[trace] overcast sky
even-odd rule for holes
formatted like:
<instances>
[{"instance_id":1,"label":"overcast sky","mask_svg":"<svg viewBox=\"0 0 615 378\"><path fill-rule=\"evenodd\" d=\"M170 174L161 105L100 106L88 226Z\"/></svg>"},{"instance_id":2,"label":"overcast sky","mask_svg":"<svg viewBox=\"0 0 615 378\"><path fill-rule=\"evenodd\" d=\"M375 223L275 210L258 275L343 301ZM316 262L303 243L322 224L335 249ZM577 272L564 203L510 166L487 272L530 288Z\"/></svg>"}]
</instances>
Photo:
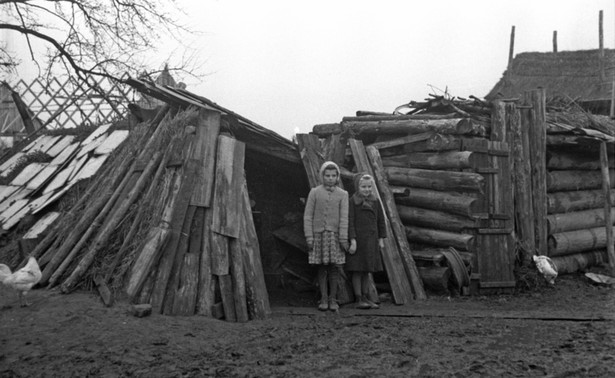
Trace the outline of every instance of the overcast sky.
<instances>
[{"instance_id":1,"label":"overcast sky","mask_svg":"<svg viewBox=\"0 0 615 378\"><path fill-rule=\"evenodd\" d=\"M178 4L185 9L190 27L201 33L186 42L199 51L200 71L209 74L200 82L186 77L188 89L289 138L296 132L309 132L315 124L339 122L345 116L354 115L357 110L392 112L397 106L413 100L421 101L431 93L443 94L445 90L454 97L485 96L500 78L507 65L511 28L516 27L515 54L530 51L551 52L553 31L558 30L558 51L593 49L598 48L598 27L599 11L604 10L604 39L606 48L615 48L615 0L521 0L509 1L465 0L416 1L262 0L180 0ZM161 69L174 45L152 57L152 69Z\"/></svg>"},{"instance_id":2,"label":"overcast sky","mask_svg":"<svg viewBox=\"0 0 615 378\"><path fill-rule=\"evenodd\" d=\"M208 75L201 84L187 81L189 89L289 138L296 132L309 132L314 124L339 122L343 116L354 115L356 110L393 111L395 107L411 100L422 100L430 93L442 94L445 89L453 96L485 96L505 71L508 58L511 27L516 26L515 53L531 51L551 52L553 31L558 30L558 51L598 48L598 27L599 11L604 10L605 48L614 48L615 0L571 0L549 1L540 0L492 1L469 0L465 1L284 1L194 0L180 2L197 22L192 25L202 31L198 43Z\"/></svg>"}]
</instances>

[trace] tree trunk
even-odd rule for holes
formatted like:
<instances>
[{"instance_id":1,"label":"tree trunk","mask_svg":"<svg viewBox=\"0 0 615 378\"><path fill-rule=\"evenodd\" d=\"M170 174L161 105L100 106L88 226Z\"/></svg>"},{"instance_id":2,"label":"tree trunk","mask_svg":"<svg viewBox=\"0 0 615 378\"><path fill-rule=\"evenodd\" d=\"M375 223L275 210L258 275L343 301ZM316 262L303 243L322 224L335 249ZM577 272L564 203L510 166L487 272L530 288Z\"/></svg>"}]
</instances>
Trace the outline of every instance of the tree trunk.
<instances>
[{"instance_id":1,"label":"tree trunk","mask_svg":"<svg viewBox=\"0 0 615 378\"><path fill-rule=\"evenodd\" d=\"M601 168L600 162L596 159L595 154L586 154L556 151L547 151L547 168L550 170L600 170ZM610 168L615 168L615 162L610 160L609 164Z\"/></svg>"},{"instance_id":2,"label":"tree trunk","mask_svg":"<svg viewBox=\"0 0 615 378\"><path fill-rule=\"evenodd\" d=\"M557 233L549 236L549 256L562 256L594 249L605 248L607 243L605 227L599 227L597 228L587 229Z\"/></svg>"},{"instance_id":3,"label":"tree trunk","mask_svg":"<svg viewBox=\"0 0 615 378\"><path fill-rule=\"evenodd\" d=\"M435 170L447 170L466 169L473 168L476 164L476 153L469 151L448 151L444 152L420 152L403 155L399 157L393 157L383 158L383 164L388 167L417 168Z\"/></svg>"},{"instance_id":4,"label":"tree trunk","mask_svg":"<svg viewBox=\"0 0 615 378\"><path fill-rule=\"evenodd\" d=\"M341 126L343 130L348 130L354 135L395 134L403 133L410 134L419 134L427 132L435 132L445 134L475 136L479 136L483 137L487 135L486 127L478 122L468 118L457 118L455 119L417 120L410 119L408 120L389 120L369 122L370 121L357 121L343 122ZM320 136L316 130L312 131Z\"/></svg>"},{"instance_id":5,"label":"tree trunk","mask_svg":"<svg viewBox=\"0 0 615 378\"><path fill-rule=\"evenodd\" d=\"M604 209L600 208L601 209L593 209L574 212L556 214L552 214L547 217L549 235L562 232L585 229L605 226L605 214ZM610 213L611 224L615 224L615 209Z\"/></svg>"},{"instance_id":6,"label":"tree trunk","mask_svg":"<svg viewBox=\"0 0 615 378\"><path fill-rule=\"evenodd\" d=\"M565 171L552 171L547 173L547 191L550 192L566 191L585 190L602 188L602 175L601 171L581 170L567 170ZM615 187L615 170L610 170L611 188Z\"/></svg>"},{"instance_id":7,"label":"tree trunk","mask_svg":"<svg viewBox=\"0 0 615 378\"><path fill-rule=\"evenodd\" d=\"M407 192L405 192L395 197L396 203L408 206L414 206L433 210L437 210L464 216L469 218L474 214L478 212L478 201L476 197L461 194L453 192L445 192L416 188L405 188Z\"/></svg>"},{"instance_id":8,"label":"tree trunk","mask_svg":"<svg viewBox=\"0 0 615 378\"><path fill-rule=\"evenodd\" d=\"M603 190L588 190L586 191L575 191L550 193L547 197L548 213L551 214L565 213L591 209L600 208L605 204L605 196ZM610 190L611 200L615 204L615 190Z\"/></svg>"},{"instance_id":9,"label":"tree trunk","mask_svg":"<svg viewBox=\"0 0 615 378\"><path fill-rule=\"evenodd\" d=\"M385 171L387 175L389 183L396 185L407 186L413 188L417 188L430 189L440 191L446 191L465 192L467 191L484 193L485 189L485 181L482 175L470 172L458 172L407 168L389 167L385 167Z\"/></svg>"},{"instance_id":10,"label":"tree trunk","mask_svg":"<svg viewBox=\"0 0 615 378\"><path fill-rule=\"evenodd\" d=\"M607 263L608 258L605 250L595 250L569 255L552 257L553 263L557 266L558 274L567 274L582 271L589 267Z\"/></svg>"},{"instance_id":11,"label":"tree trunk","mask_svg":"<svg viewBox=\"0 0 615 378\"><path fill-rule=\"evenodd\" d=\"M401 205L397 205L397 209L400 217L404 224L429 228L456 232L460 232L477 227L475 221L464 217L440 211L419 208Z\"/></svg>"},{"instance_id":12,"label":"tree trunk","mask_svg":"<svg viewBox=\"0 0 615 378\"><path fill-rule=\"evenodd\" d=\"M412 226L405 226L406 234L409 241L443 247L452 247L465 251L474 252L475 248L473 235L455 233L431 229Z\"/></svg>"}]
</instances>

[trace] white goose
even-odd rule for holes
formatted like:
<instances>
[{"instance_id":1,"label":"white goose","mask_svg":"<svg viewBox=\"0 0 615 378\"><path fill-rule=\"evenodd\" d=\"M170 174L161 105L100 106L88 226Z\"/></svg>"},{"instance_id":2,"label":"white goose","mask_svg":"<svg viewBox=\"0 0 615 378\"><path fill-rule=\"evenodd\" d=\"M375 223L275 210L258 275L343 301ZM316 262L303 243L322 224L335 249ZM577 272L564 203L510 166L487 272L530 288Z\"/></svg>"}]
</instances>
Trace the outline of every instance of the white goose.
<instances>
[{"instance_id":1,"label":"white goose","mask_svg":"<svg viewBox=\"0 0 615 378\"><path fill-rule=\"evenodd\" d=\"M533 260L538 270L545 278L548 283L552 285L555 283L555 279L558 275L558 271L557 267L549 257L545 256L540 256L534 255Z\"/></svg>"}]
</instances>

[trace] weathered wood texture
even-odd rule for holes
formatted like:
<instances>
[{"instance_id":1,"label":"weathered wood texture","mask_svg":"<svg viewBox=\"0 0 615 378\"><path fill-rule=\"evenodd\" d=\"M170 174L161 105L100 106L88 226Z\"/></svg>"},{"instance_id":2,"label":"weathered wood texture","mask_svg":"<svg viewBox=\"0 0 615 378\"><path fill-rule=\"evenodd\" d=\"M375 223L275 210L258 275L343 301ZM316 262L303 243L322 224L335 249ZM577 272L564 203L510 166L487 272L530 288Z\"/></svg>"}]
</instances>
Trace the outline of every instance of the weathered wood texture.
<instances>
[{"instance_id":1,"label":"weathered wood texture","mask_svg":"<svg viewBox=\"0 0 615 378\"><path fill-rule=\"evenodd\" d=\"M451 246L459 250L474 252L475 250L475 239L473 235L467 234L455 233L451 232L412 226L405 226L406 234L409 241L443 247L447 247Z\"/></svg>"},{"instance_id":2,"label":"weathered wood texture","mask_svg":"<svg viewBox=\"0 0 615 378\"><path fill-rule=\"evenodd\" d=\"M564 256L556 256L551 258L554 264L557 266L558 274L564 274L582 271L589 267L607 263L608 261L608 257L606 251L603 249L601 250L588 251Z\"/></svg>"},{"instance_id":3,"label":"weathered wood texture","mask_svg":"<svg viewBox=\"0 0 615 378\"><path fill-rule=\"evenodd\" d=\"M400 304L408 303L412 301L413 297L411 285L403 264L403 260L394 237L389 218L385 218L387 233L387 237L385 240L385 248L381 248L381 253L385 267L385 270L389 279L395 303ZM365 172L373 176L374 174L373 170L361 141L354 139L350 139L349 143L358 172ZM378 186L375 190L376 194L382 203L381 195Z\"/></svg>"},{"instance_id":4,"label":"weathered wood texture","mask_svg":"<svg viewBox=\"0 0 615 378\"><path fill-rule=\"evenodd\" d=\"M401 133L412 134L418 134L428 132L436 132L444 134L480 136L485 136L487 133L486 127L478 122L468 118L458 118L454 119L418 119L367 121L347 121L341 123L341 127L334 125L317 125L313 127L313 133L320 137L325 137L334 133L340 133L347 130L354 135L373 134L385 134L389 133L397 134Z\"/></svg>"},{"instance_id":5,"label":"weathered wood texture","mask_svg":"<svg viewBox=\"0 0 615 378\"><path fill-rule=\"evenodd\" d=\"M212 230L217 233L231 237L236 239L239 235L239 225L241 189L241 180L243 180L243 173L245 157L245 144L233 138L223 135L218 136L218 142L216 162L216 177L214 191L214 212Z\"/></svg>"},{"instance_id":6,"label":"weathered wood texture","mask_svg":"<svg viewBox=\"0 0 615 378\"><path fill-rule=\"evenodd\" d=\"M240 237L246 287L246 294L248 310L251 319L263 319L268 318L271 313L270 305L264 277L257 234L254 225L247 185L244 180L242 192L242 215L240 223L242 236Z\"/></svg>"},{"instance_id":7,"label":"weathered wood texture","mask_svg":"<svg viewBox=\"0 0 615 378\"><path fill-rule=\"evenodd\" d=\"M596 159L595 154L558 151L559 150L553 151L547 150L547 170L600 170L601 168L600 161ZM615 168L615 163L613 158L609 163L609 168Z\"/></svg>"},{"instance_id":8,"label":"weathered wood texture","mask_svg":"<svg viewBox=\"0 0 615 378\"><path fill-rule=\"evenodd\" d=\"M547 188L548 192L583 190L597 189L602 188L603 177L601 171L591 170L563 170L561 171L550 171L547 175ZM611 188L615 187L612 180L615 180L615 170L609 170L610 182Z\"/></svg>"},{"instance_id":9,"label":"weathered wood texture","mask_svg":"<svg viewBox=\"0 0 615 378\"><path fill-rule=\"evenodd\" d=\"M444 152L418 152L404 155L382 158L383 164L388 167L414 168L436 170L445 170L466 169L476 166L476 153L469 151L446 151Z\"/></svg>"},{"instance_id":10,"label":"weathered wood texture","mask_svg":"<svg viewBox=\"0 0 615 378\"><path fill-rule=\"evenodd\" d=\"M213 316L212 311L212 306L214 305L215 295L215 284L212 269L211 235L212 233L211 228L213 213L213 211L210 207L205 210L202 234L203 234L201 250L200 269L200 277L197 301L196 306L196 313L200 315L209 316Z\"/></svg>"},{"instance_id":11,"label":"weathered wood texture","mask_svg":"<svg viewBox=\"0 0 615 378\"><path fill-rule=\"evenodd\" d=\"M560 256L601 248L605 248L607 243L606 232L606 227L597 227L597 228L577 230L558 233L549 236L549 241L548 245L549 249L549 256Z\"/></svg>"},{"instance_id":12,"label":"weathered wood texture","mask_svg":"<svg viewBox=\"0 0 615 378\"><path fill-rule=\"evenodd\" d=\"M461 216L440 211L402 205L397 205L397 209L400 218L404 224L413 225L424 227L456 232L460 232L470 230L477 226L475 221L466 217Z\"/></svg>"},{"instance_id":13,"label":"weathered wood texture","mask_svg":"<svg viewBox=\"0 0 615 378\"><path fill-rule=\"evenodd\" d=\"M378 149L381 150L393 147L406 145L407 144L413 144L418 142L425 141L429 140L435 134L432 132L425 132L427 133L414 134L401 137L392 137L389 139L382 141L375 142L370 144L369 145Z\"/></svg>"},{"instance_id":14,"label":"weathered wood texture","mask_svg":"<svg viewBox=\"0 0 615 378\"><path fill-rule=\"evenodd\" d=\"M367 147L366 151L371 165L376 183L387 214L390 220L392 230L398 246L400 255L404 264L404 267L409 278L416 299L423 300L427 298L416 266L411 254L410 248L403 225L400 218L395 204L394 197L389 188L389 184L385 174L381 159L377 149L373 147Z\"/></svg>"},{"instance_id":15,"label":"weathered wood texture","mask_svg":"<svg viewBox=\"0 0 615 378\"><path fill-rule=\"evenodd\" d=\"M571 212L567 213L551 214L547 216L548 226L548 231L549 235L560 232L577 230L589 228L594 228L606 225L605 220L605 212L603 208L594 209ZM615 208L610 212L611 224L615 224Z\"/></svg>"},{"instance_id":16,"label":"weathered wood texture","mask_svg":"<svg viewBox=\"0 0 615 378\"><path fill-rule=\"evenodd\" d=\"M404 151L408 154L417 152L434 151L446 151L453 150L457 151L461 150L462 140L460 137L452 135L447 135L436 133L431 133L429 139L411 143L404 144Z\"/></svg>"},{"instance_id":17,"label":"weathered wood texture","mask_svg":"<svg viewBox=\"0 0 615 378\"><path fill-rule=\"evenodd\" d=\"M407 186L413 188L420 188L451 192L477 192L484 193L485 187L485 179L479 174L471 172L458 172L407 168L391 167L385 167L384 170L386 172L389 183L395 185Z\"/></svg>"},{"instance_id":18,"label":"weathered wood texture","mask_svg":"<svg viewBox=\"0 0 615 378\"><path fill-rule=\"evenodd\" d=\"M609 160L606 142L602 141L600 145L600 161L602 177L603 181L602 186L605 199L604 208L604 219L608 220L612 218L612 208L613 204L610 200L609 192L612 185L615 185L615 182L612 183L609 174ZM606 245L609 264L612 275L615 275L615 247L614 243L612 222L606 222L605 230L606 236Z\"/></svg>"},{"instance_id":19,"label":"weathered wood texture","mask_svg":"<svg viewBox=\"0 0 615 378\"><path fill-rule=\"evenodd\" d=\"M477 203L477 197L462 193L435 191L426 189L414 188L402 188L406 189L394 198L397 204L420 207L427 209L436 210L468 217L478 212Z\"/></svg>"},{"instance_id":20,"label":"weathered wood texture","mask_svg":"<svg viewBox=\"0 0 615 378\"><path fill-rule=\"evenodd\" d=\"M534 223L534 216L533 199L531 187L531 172L529 139L529 135L526 131L529 127L529 121L528 112L523 112L523 117L514 103L508 103L506 106L506 121L511 149L511 173L513 173L512 192L514 200L514 220L516 227L517 240L523 253L522 254L523 264L529 266L532 260L532 256L535 255L536 245Z\"/></svg>"},{"instance_id":21,"label":"weathered wood texture","mask_svg":"<svg viewBox=\"0 0 615 378\"><path fill-rule=\"evenodd\" d=\"M524 94L524 101L533 108L529 109L530 117L530 127L527 131L529 135L531 159L532 181L533 204L535 221L534 225L535 229L536 251L541 255L547 255L547 203L546 198L547 194L546 171L546 128L545 107L546 95L545 90L543 88L535 90L529 91Z\"/></svg>"},{"instance_id":22,"label":"weathered wood texture","mask_svg":"<svg viewBox=\"0 0 615 378\"><path fill-rule=\"evenodd\" d=\"M299 152L305 169L307 174L308 181L311 188L315 187L321 184L321 179L319 173L319 169L324 162L319 137L313 134L296 134Z\"/></svg>"},{"instance_id":23,"label":"weathered wood texture","mask_svg":"<svg viewBox=\"0 0 615 378\"><path fill-rule=\"evenodd\" d=\"M576 191L549 193L547 197L548 213L551 214L565 213L590 209L601 208L605 202L605 195L602 189L598 190ZM610 194L611 202L615 204L615 190L611 189Z\"/></svg>"},{"instance_id":24,"label":"weathered wood texture","mask_svg":"<svg viewBox=\"0 0 615 378\"><path fill-rule=\"evenodd\" d=\"M210 207L212 201L214 184L217 140L220 129L220 113L203 109L200 109L195 138L194 151L192 154L192 158L197 160L197 179L194 192L192 193L191 205L197 206Z\"/></svg>"}]
</instances>

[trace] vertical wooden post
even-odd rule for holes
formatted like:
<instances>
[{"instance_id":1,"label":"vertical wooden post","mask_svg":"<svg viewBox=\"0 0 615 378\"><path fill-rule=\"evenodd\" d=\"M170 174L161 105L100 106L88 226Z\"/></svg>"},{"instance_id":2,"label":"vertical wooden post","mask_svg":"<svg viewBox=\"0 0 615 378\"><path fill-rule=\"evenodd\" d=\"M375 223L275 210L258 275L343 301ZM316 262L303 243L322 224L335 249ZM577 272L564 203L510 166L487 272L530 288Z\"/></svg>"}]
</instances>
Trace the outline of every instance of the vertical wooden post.
<instances>
[{"instance_id":1,"label":"vertical wooden post","mask_svg":"<svg viewBox=\"0 0 615 378\"><path fill-rule=\"evenodd\" d=\"M553 31L553 52L556 53L558 52L557 35L557 30Z\"/></svg>"},{"instance_id":2,"label":"vertical wooden post","mask_svg":"<svg viewBox=\"0 0 615 378\"><path fill-rule=\"evenodd\" d=\"M605 81L605 77L604 56L604 49L603 26L603 10L599 10L599 55L600 75L601 81Z\"/></svg>"},{"instance_id":3,"label":"vertical wooden post","mask_svg":"<svg viewBox=\"0 0 615 378\"><path fill-rule=\"evenodd\" d=\"M545 105L546 97L544 88L540 88L536 90L527 91L524 96L526 103L530 104L532 108L529 112L531 116L529 132L532 192L534 215L534 223L536 246L536 251L541 255L547 255L547 204L546 181L546 124Z\"/></svg>"},{"instance_id":4,"label":"vertical wooden post","mask_svg":"<svg viewBox=\"0 0 615 378\"><path fill-rule=\"evenodd\" d=\"M511 31L510 42L509 53L509 57L508 62L507 71L510 71L512 64L514 53L514 47L515 31L515 27L513 24Z\"/></svg>"},{"instance_id":5,"label":"vertical wooden post","mask_svg":"<svg viewBox=\"0 0 615 378\"><path fill-rule=\"evenodd\" d=\"M600 144L600 157L603 187L605 200L604 207L604 215L606 230L606 238L608 259L611 272L611 275L615 275L615 250L613 232L613 226L611 221L611 213L613 205L610 194L610 186L609 165L607 147L606 142L602 141Z\"/></svg>"},{"instance_id":6,"label":"vertical wooden post","mask_svg":"<svg viewBox=\"0 0 615 378\"><path fill-rule=\"evenodd\" d=\"M522 117L515 103L507 103L506 108L507 129L508 127L510 134L509 142L511 147L511 155L512 159L511 172L515 173L512 178L513 182L514 214L515 228L518 240L524 253L522 254L523 265L529 265L535 252L534 213L532 201L531 167L530 162L529 139L529 109L524 109Z\"/></svg>"}]
</instances>

